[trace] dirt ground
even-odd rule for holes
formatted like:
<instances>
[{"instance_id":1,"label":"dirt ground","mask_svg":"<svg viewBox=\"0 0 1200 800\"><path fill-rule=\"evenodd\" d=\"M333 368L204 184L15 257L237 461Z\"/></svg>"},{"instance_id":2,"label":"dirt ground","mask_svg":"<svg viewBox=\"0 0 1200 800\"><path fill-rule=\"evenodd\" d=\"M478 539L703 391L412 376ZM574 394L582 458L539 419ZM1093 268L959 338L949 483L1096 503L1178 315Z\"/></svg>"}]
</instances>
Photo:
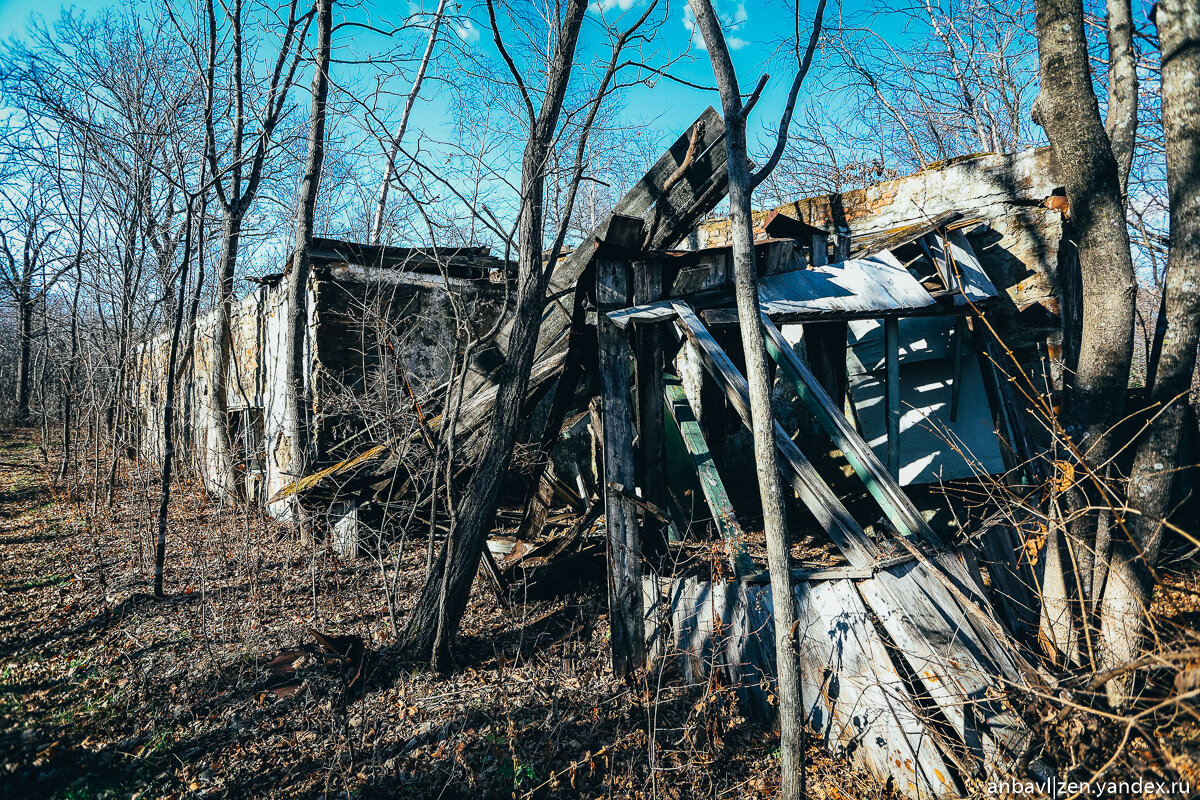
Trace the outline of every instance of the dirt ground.
<instances>
[{"instance_id":1,"label":"dirt ground","mask_svg":"<svg viewBox=\"0 0 1200 800\"><path fill-rule=\"evenodd\" d=\"M0 798L205 798L768 797L774 794L778 765L778 735L740 717L734 693L717 686L674 687L669 676L653 676L653 687L629 688L611 676L602 585L557 599L520 603L506 613L482 587L472 599L451 672L438 674L397 659L377 560L340 561L327 549L302 547L288 528L267 523L257 511L219 506L185 478L180 481L169 527L166 600L150 596L156 491L127 488L152 485L151 474L130 473L113 506L53 487L31 433L0 431ZM860 797L885 794L814 746L809 752L813 797ZM425 540L408 540L397 582L398 626L423 579ZM366 658L342 660L322 651L309 628L330 636L361 636Z\"/></svg>"}]
</instances>

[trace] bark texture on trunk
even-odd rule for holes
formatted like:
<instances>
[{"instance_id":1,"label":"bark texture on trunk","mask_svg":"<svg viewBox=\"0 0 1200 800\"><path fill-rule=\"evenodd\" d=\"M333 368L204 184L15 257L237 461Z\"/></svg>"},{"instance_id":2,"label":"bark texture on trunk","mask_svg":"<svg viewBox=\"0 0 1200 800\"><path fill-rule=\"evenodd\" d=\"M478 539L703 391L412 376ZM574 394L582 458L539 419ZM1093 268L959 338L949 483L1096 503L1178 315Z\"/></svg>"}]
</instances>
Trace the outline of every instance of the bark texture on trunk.
<instances>
[{"instance_id":1,"label":"bark texture on trunk","mask_svg":"<svg viewBox=\"0 0 1200 800\"><path fill-rule=\"evenodd\" d=\"M1064 428L1083 459L1093 465L1102 465L1116 449L1112 428L1124 415L1133 345L1135 282L1118 164L1101 118L1088 61L1082 0L1036 0L1036 27L1040 65L1041 90L1033 106L1033 118L1047 133L1071 207L1071 218L1063 232L1076 246L1081 313L1064 323L1064 343L1071 343L1077 352L1065 352L1065 359L1075 368L1067 383ZM1064 559L1064 586L1073 599L1073 615L1079 624L1093 625L1090 579L1093 574L1097 516L1085 508L1104 502L1090 481L1080 480L1063 498L1070 515ZM1063 280L1069 285L1076 279L1068 274Z\"/></svg>"},{"instance_id":2,"label":"bark texture on trunk","mask_svg":"<svg viewBox=\"0 0 1200 800\"><path fill-rule=\"evenodd\" d=\"M1162 104L1170 219L1170 243L1164 300L1166 326L1150 397L1154 419L1137 448L1128 488L1129 503L1138 513L1128 518L1133 541L1118 531L1114 533L1114 549L1102 606L1102 634L1105 667L1115 667L1141 655L1146 614L1153 587L1152 572L1160 550L1163 528L1160 520L1170 520L1176 503L1182 438L1188 419L1189 395L1195 371L1200 325L1200 7L1192 0L1161 0L1157 6L1156 21L1162 54ZM1109 702L1122 706L1130 699L1131 679L1127 676L1108 682Z\"/></svg>"},{"instance_id":3,"label":"bark texture on trunk","mask_svg":"<svg viewBox=\"0 0 1200 800\"><path fill-rule=\"evenodd\" d=\"M1071 233L1077 244L1083 295L1083 318L1076 372L1068 399L1068 421L1073 438L1099 462L1112 447L1105 433L1123 415L1132 353L1135 281L1122 200L1118 166L1101 118L1088 64L1082 0L1036 0L1036 23L1041 72L1041 91L1034 105L1034 118L1046 132L1060 168L1072 215Z\"/></svg>"},{"instance_id":4,"label":"bark texture on trunk","mask_svg":"<svg viewBox=\"0 0 1200 800\"><path fill-rule=\"evenodd\" d=\"M232 356L232 316L234 301L234 283L242 223L242 216L239 210L226 207L222 222L222 241L218 267L217 323L212 344L212 360L209 378L210 388L210 406L209 428L202 472L208 484L216 491L230 493L235 497L239 497L239 490L232 478L234 469L228 423L228 373Z\"/></svg>"},{"instance_id":5,"label":"bark texture on trunk","mask_svg":"<svg viewBox=\"0 0 1200 800\"><path fill-rule=\"evenodd\" d=\"M710 56L725 118L732 252L736 300L748 383L756 468L766 536L774 621L781 743L781 768L780 797L789 800L800 798L803 792L803 738L800 678L793 640L797 616L790 575L787 521L780 479L765 341L762 328L753 238L751 174L749 170L746 119L737 78L717 16L710 0L689 0Z\"/></svg>"},{"instance_id":6,"label":"bark texture on trunk","mask_svg":"<svg viewBox=\"0 0 1200 800\"><path fill-rule=\"evenodd\" d=\"M1126 189L1134 151L1138 119L1137 111L1138 83L1136 68L1136 55L1133 44L1133 23L1130 0L1106 0L1107 14L1106 29L1109 57L1108 80L1108 104L1105 124L1114 156L1117 162L1122 194Z\"/></svg>"},{"instance_id":7,"label":"bark texture on trunk","mask_svg":"<svg viewBox=\"0 0 1200 800\"><path fill-rule=\"evenodd\" d=\"M402 636L402 646L411 656L442 667L449 659L449 646L466 609L471 584L478 569L487 533L491 529L501 480L509 466L535 353L550 272L543 264L544 199L547 162L571 72L582 21L587 8L587 0L570 0L559 25L556 48L541 109L531 121L532 127L522 160L521 207L518 229L518 287L514 321L506 360L500 374L495 404L482 455L457 516L457 520L439 555L432 580L427 581Z\"/></svg>"},{"instance_id":8,"label":"bark texture on trunk","mask_svg":"<svg viewBox=\"0 0 1200 800\"><path fill-rule=\"evenodd\" d=\"M287 275L286 363L285 378L289 393L284 433L289 445L288 469L293 481L303 476L309 460L308 423L309 393L305 375L308 316L307 294L311 264L311 242L314 234L316 209L325 153L325 133L328 99L333 0L317 0L317 48L314 66L306 164L300 188L293 261ZM307 535L307 528L297 503L296 515L302 531Z\"/></svg>"}]
</instances>

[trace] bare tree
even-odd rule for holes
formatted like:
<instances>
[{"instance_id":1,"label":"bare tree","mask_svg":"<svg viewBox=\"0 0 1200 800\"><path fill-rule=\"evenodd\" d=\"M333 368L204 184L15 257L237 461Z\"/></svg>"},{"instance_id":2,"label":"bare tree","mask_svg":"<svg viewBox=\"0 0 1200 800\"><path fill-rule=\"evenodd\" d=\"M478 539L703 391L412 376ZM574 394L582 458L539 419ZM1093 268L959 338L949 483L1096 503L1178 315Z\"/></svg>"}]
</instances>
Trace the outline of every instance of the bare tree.
<instances>
[{"instance_id":1,"label":"bare tree","mask_svg":"<svg viewBox=\"0 0 1200 800\"><path fill-rule=\"evenodd\" d=\"M245 0L222 3L220 17L214 0L206 0L200 13L204 29L203 47L198 31L185 33L182 20L172 13L172 19L181 38L188 42L197 71L204 76L204 147L215 195L222 212L221 244L217 267L217 321L209 381L208 445L205 455L209 467L201 472L218 488L237 494L239 485L227 478L234 473L228 425L227 386L232 344L231 325L237 264L244 222L261 189L268 161L278 143L275 139L288 107L287 100L301 59L302 47L313 15L298 13L298 0L289 2L278 51L265 78L255 81L256 48L249 29L252 23Z\"/></svg>"},{"instance_id":2,"label":"bare tree","mask_svg":"<svg viewBox=\"0 0 1200 800\"><path fill-rule=\"evenodd\" d=\"M625 46L637 34L658 4L654 0L629 28L612 34L611 55L587 101L575 112L583 118L575 136L568 193L551 246L546 249L546 183L553 166L564 107L576 57L576 49L587 6L586 0L568 0L551 22L547 61L542 67L545 85L533 87L504 42L495 2L488 0L487 7L494 41L516 95L527 137L522 159L516 231L517 269L517 295L506 360L498 378L496 401L475 472L453 519L452 530L440 553L434 573L426 583L402 637L402 644L412 656L443 665L466 607L470 586L480 563L485 539L492 523L501 480L510 464L534 356L551 273L563 248L580 181L586 166L588 135L619 71L626 65L620 60Z\"/></svg>"},{"instance_id":3,"label":"bare tree","mask_svg":"<svg viewBox=\"0 0 1200 800\"><path fill-rule=\"evenodd\" d=\"M439 0L439 4L434 14L428 41L409 92L406 99L401 119L391 140L378 192L375 211L372 221L369 241L374 244L380 243L385 212L390 188L396 168L395 163L401 143L406 132L413 107L418 96L434 51L440 29L443 23L448 0Z\"/></svg>"},{"instance_id":4,"label":"bare tree","mask_svg":"<svg viewBox=\"0 0 1200 800\"><path fill-rule=\"evenodd\" d=\"M688 0L707 48L721 97L725 128L735 291L749 393L757 477L763 512L773 604L781 744L781 797L790 800L804 796L803 735L800 676L793 640L797 617L790 571L787 519L782 491L771 401L771 386L760 308L755 258L752 212L752 191L777 164L783 152L798 92L807 73L819 35L825 2L819 2L809 42L790 90L771 156L759 171L752 176L748 168L747 116L765 85L766 75L745 104L725 39L711 0Z\"/></svg>"},{"instance_id":5,"label":"bare tree","mask_svg":"<svg viewBox=\"0 0 1200 800\"><path fill-rule=\"evenodd\" d=\"M1196 102L1196 88L1200 78L1200 9L1186 0L1164 0L1157 5L1155 21L1158 28L1162 57L1162 107L1170 204L1170 243L1165 292L1165 331L1150 398L1153 417L1137 448L1128 489L1129 502L1135 514L1130 523L1132 537L1115 541L1103 600L1102 619L1106 669L1116 668L1140 656L1156 566L1164 532L1176 511L1182 435L1189 422L1188 406L1195 373L1200 325L1200 109ZM1109 702L1122 706L1131 698L1131 672L1108 681Z\"/></svg>"},{"instance_id":6,"label":"bare tree","mask_svg":"<svg viewBox=\"0 0 1200 800\"><path fill-rule=\"evenodd\" d=\"M294 478L302 477L309 460L308 425L309 409L309 395L305 378L305 347L308 316L307 296L317 199L325 157L326 111L330 84L329 77L332 30L333 0L316 0L317 46L313 63L312 98L309 121L307 157L299 194L293 259L286 278L287 313L285 378L289 393L284 434L289 444L288 468ZM302 514L296 514L303 533L308 531Z\"/></svg>"}]
</instances>

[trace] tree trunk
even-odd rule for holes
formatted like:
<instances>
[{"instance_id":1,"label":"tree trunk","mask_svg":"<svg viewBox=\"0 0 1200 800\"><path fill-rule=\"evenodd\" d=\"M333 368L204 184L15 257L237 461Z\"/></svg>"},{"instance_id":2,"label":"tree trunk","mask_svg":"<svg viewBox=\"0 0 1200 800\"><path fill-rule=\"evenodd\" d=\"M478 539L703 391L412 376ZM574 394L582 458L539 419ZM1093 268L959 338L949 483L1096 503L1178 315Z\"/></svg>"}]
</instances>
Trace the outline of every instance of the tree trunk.
<instances>
[{"instance_id":1,"label":"tree trunk","mask_svg":"<svg viewBox=\"0 0 1200 800\"><path fill-rule=\"evenodd\" d=\"M771 389L761 317L753 241L751 191L745 116L736 74L711 0L689 0L709 53L720 94L725 121L730 213L735 291L749 392L756 466L764 520L773 607L781 740L781 779L779 796L785 800L798 800L803 794L803 731L800 678L793 641L796 613L790 574L787 520L781 488L771 401Z\"/></svg>"},{"instance_id":2,"label":"tree trunk","mask_svg":"<svg viewBox=\"0 0 1200 800\"><path fill-rule=\"evenodd\" d=\"M426 582L403 635L402 645L409 654L441 667L448 661L450 644L460 624L494 516L500 484L510 462L537 343L550 273L543 263L544 197L548 155L557 125L587 4L586 0L569 0L558 34L558 39L542 107L535 117L522 161L521 208L518 231L518 282L517 301L507 357L500 374L492 420L478 468L472 478L453 529L443 547L432 579Z\"/></svg>"},{"instance_id":3,"label":"tree trunk","mask_svg":"<svg viewBox=\"0 0 1200 800\"><path fill-rule=\"evenodd\" d=\"M30 380L33 318L34 304L29 281L23 281L18 299L18 361L16 395L15 421L19 424L26 422L29 416L30 394Z\"/></svg>"},{"instance_id":4,"label":"tree trunk","mask_svg":"<svg viewBox=\"0 0 1200 800\"><path fill-rule=\"evenodd\" d=\"M380 244L383 222L391 181L395 171L395 162L407 127L411 112L419 93L444 17L445 8L448 0L439 0L428 42L403 111L400 123L395 134L392 138L378 194L375 213L372 224L370 239L371 244Z\"/></svg>"},{"instance_id":5,"label":"tree trunk","mask_svg":"<svg viewBox=\"0 0 1200 800\"><path fill-rule=\"evenodd\" d=\"M1092 464L1103 464L1116 448L1111 430L1124 414L1133 344L1135 282L1118 166L1100 115L1088 61L1082 0L1036 0L1036 27L1040 64L1041 90L1033 107L1034 119L1047 133L1070 204L1071 218L1065 233L1076 242L1083 305L1079 331L1065 331L1064 340L1078 341L1078 354L1066 354L1068 362L1077 364L1066 397L1065 429L1083 459ZM1068 551L1079 583L1068 576L1067 587L1075 596L1075 612L1083 624L1089 624L1097 516L1082 509L1102 501L1089 481L1083 480L1066 496L1070 516Z\"/></svg>"},{"instance_id":6,"label":"tree trunk","mask_svg":"<svg viewBox=\"0 0 1200 800\"><path fill-rule=\"evenodd\" d=\"M286 381L290 395L286 414L285 433L290 445L288 470L293 480L304 476L308 460L308 394L305 376L307 327L308 323L307 294L311 261L311 244L314 233L317 200L324 160L326 111L329 88L329 77L333 0L317 0L318 44L312 86L312 103L309 122L308 153L300 191L293 262L287 276ZM297 521L305 538L308 530L297 501L295 509Z\"/></svg>"},{"instance_id":7,"label":"tree trunk","mask_svg":"<svg viewBox=\"0 0 1200 800\"><path fill-rule=\"evenodd\" d=\"M1117 164L1122 194L1126 191L1134 150L1138 118L1137 114L1138 84L1136 69L1136 55L1133 45L1133 25L1130 0L1107 0L1107 21L1106 30L1109 54L1108 89L1108 105L1105 126Z\"/></svg>"},{"instance_id":8,"label":"tree trunk","mask_svg":"<svg viewBox=\"0 0 1200 800\"><path fill-rule=\"evenodd\" d=\"M188 204L183 257L178 279L179 283L168 360L162 412L163 456L160 486L160 502L158 512L153 593L156 598L164 597L164 576L167 530L175 455L174 436L176 386L181 334L186 308L187 287L192 248L192 209L190 198Z\"/></svg>"},{"instance_id":9,"label":"tree trunk","mask_svg":"<svg viewBox=\"0 0 1200 800\"><path fill-rule=\"evenodd\" d=\"M240 496L239 488L233 478L234 469L228 423L228 374L232 358L232 324L234 280L243 219L240 209L226 208L222 223L222 240L218 270L217 324L212 345L212 359L210 373L210 408L208 441L203 456L202 475L213 490L236 498Z\"/></svg>"},{"instance_id":10,"label":"tree trunk","mask_svg":"<svg viewBox=\"0 0 1200 800\"><path fill-rule=\"evenodd\" d=\"M1129 504L1139 513L1127 518L1135 541L1116 539L1102 606L1102 631L1105 667L1115 667L1141 655L1144 626L1153 586L1152 573L1160 550L1163 528L1160 520L1169 519L1178 499L1176 490L1181 447L1200 336L1200 184L1200 110L1196 94L1200 79L1200 9L1193 0L1160 0L1155 17L1162 55L1162 104L1170 219L1170 240L1165 292L1166 328L1150 398L1155 417L1137 449L1128 488ZM1132 685L1130 676L1108 682L1109 701L1120 706L1128 702Z\"/></svg>"},{"instance_id":11,"label":"tree trunk","mask_svg":"<svg viewBox=\"0 0 1200 800\"><path fill-rule=\"evenodd\" d=\"M1036 23L1041 69L1041 91L1034 105L1035 120L1046 130L1071 205L1071 231L1077 242L1083 290L1083 325L1080 334L1077 372L1068 401L1068 422L1076 442L1092 452L1093 461L1102 461L1112 447L1106 434L1123 413L1132 353L1135 281L1122 200L1118 167L1099 113L1099 107L1092 87L1084 33L1082 0L1036 0Z\"/></svg>"}]
</instances>

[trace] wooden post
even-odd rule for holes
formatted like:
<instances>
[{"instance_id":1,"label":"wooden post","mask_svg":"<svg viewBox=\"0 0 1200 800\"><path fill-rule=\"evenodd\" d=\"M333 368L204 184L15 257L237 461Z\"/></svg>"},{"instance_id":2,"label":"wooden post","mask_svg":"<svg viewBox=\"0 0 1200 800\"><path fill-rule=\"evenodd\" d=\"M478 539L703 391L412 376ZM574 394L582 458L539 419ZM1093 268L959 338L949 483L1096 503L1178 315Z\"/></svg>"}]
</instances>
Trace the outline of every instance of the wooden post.
<instances>
[{"instance_id":1,"label":"wooden post","mask_svg":"<svg viewBox=\"0 0 1200 800\"><path fill-rule=\"evenodd\" d=\"M901 414L899 392L899 343L898 318L890 317L884 319L885 379L885 400L887 443L887 459L888 469L893 478L899 479L900 454L900 420Z\"/></svg>"},{"instance_id":2,"label":"wooden post","mask_svg":"<svg viewBox=\"0 0 1200 800\"><path fill-rule=\"evenodd\" d=\"M965 341L968 334L967 322L965 317L959 316L955 318L953 330L953 364L950 411L950 421L953 423L957 421L957 417L961 395L963 366L963 359L965 348Z\"/></svg>"},{"instance_id":3,"label":"wooden post","mask_svg":"<svg viewBox=\"0 0 1200 800\"><path fill-rule=\"evenodd\" d=\"M606 521L608 540L608 587L613 667L616 676L629 677L643 665L645 649L641 577L640 540L636 505L614 487L632 490L636 479L633 452L634 428L630 373L632 353L626 334L606 317L607 311L626 306L631 302L630 265L619 249L640 241L643 225L641 219L615 216L609 228L609 236L596 255L599 363L603 388L601 405Z\"/></svg>"},{"instance_id":4,"label":"wooden post","mask_svg":"<svg viewBox=\"0 0 1200 800\"><path fill-rule=\"evenodd\" d=\"M664 408L659 399L664 396L662 330L660 324L635 324L636 381L638 402L638 452L637 479L642 491L642 498L660 508L667 508L665 457ZM633 270L633 302L637 304L655 302L661 299L663 291L662 266L660 260L634 261ZM642 539L647 554L664 555L666 551L666 530L664 525L650 515L645 515Z\"/></svg>"}]
</instances>

